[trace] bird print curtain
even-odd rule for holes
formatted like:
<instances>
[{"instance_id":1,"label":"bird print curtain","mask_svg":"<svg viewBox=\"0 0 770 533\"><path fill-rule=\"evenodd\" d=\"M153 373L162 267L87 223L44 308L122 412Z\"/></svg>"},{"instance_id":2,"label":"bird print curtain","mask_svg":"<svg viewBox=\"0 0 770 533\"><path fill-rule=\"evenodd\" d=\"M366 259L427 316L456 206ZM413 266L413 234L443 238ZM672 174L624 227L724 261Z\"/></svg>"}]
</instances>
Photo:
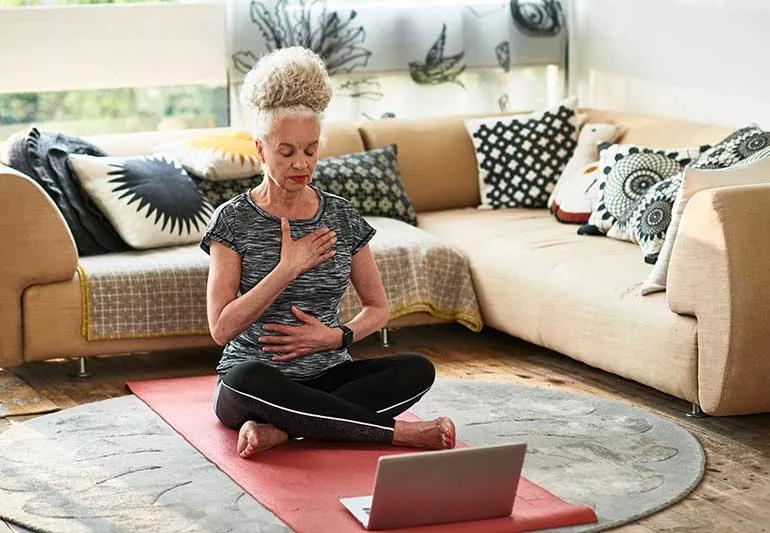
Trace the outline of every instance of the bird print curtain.
<instances>
[{"instance_id":1,"label":"bird print curtain","mask_svg":"<svg viewBox=\"0 0 770 533\"><path fill-rule=\"evenodd\" d=\"M362 120L388 117L411 118L424 116L521 110L522 74L536 78L543 65L565 65L566 55L565 0L559 0L264 0L228 0L229 59L228 65L231 117L233 126L249 127L250 111L241 105L237 97L244 77L260 56L277 48L299 45L312 49L322 57L335 84L335 95L324 116L329 120ZM512 93L519 97L516 106L511 105ZM534 83L543 92L543 83Z\"/></svg>"}]
</instances>

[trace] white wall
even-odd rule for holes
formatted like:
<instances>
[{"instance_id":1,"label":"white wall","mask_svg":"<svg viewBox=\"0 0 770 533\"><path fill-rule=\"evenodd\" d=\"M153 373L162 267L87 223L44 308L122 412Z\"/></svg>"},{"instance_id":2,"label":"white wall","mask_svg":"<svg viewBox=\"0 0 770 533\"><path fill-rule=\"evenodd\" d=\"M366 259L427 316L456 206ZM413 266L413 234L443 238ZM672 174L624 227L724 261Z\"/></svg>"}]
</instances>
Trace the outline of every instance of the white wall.
<instances>
[{"instance_id":1,"label":"white wall","mask_svg":"<svg viewBox=\"0 0 770 533\"><path fill-rule=\"evenodd\" d=\"M767 129L770 125L770 0L573 0L570 65L570 91L578 94L580 105L599 108L675 117L701 122L738 127L754 121Z\"/></svg>"},{"instance_id":2,"label":"white wall","mask_svg":"<svg viewBox=\"0 0 770 533\"><path fill-rule=\"evenodd\" d=\"M215 0L194 0L175 3L150 3L0 8L0 93L201 84L226 85L225 44L225 11L223 2Z\"/></svg>"}]
</instances>

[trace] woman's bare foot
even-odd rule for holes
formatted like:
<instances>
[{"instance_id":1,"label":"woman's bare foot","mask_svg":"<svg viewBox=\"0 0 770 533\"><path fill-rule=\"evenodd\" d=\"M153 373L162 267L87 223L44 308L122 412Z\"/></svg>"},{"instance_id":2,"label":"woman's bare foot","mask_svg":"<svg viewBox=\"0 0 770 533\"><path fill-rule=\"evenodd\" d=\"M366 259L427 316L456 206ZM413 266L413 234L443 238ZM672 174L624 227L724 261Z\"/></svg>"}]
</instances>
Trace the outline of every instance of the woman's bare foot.
<instances>
[{"instance_id":1,"label":"woman's bare foot","mask_svg":"<svg viewBox=\"0 0 770 533\"><path fill-rule=\"evenodd\" d=\"M446 417L440 417L431 421L409 422L401 421L397 420L394 430L394 435L392 443L395 445L406 446L429 449L445 449L454 448L455 444L455 427L452 421Z\"/></svg>"},{"instance_id":2,"label":"woman's bare foot","mask_svg":"<svg viewBox=\"0 0 770 533\"><path fill-rule=\"evenodd\" d=\"M257 452L262 451L282 443L288 440L288 434L270 424L258 424L253 421L246 421L240 429L237 444L237 452L241 458L248 458Z\"/></svg>"}]
</instances>

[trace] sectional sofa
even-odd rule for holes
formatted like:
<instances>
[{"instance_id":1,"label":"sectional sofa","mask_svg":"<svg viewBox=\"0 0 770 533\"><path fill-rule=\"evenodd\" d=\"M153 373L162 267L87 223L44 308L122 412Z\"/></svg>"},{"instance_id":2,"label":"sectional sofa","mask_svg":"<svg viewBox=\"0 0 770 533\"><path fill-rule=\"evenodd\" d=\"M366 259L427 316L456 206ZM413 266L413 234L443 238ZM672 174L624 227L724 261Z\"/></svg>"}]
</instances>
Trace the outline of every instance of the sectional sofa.
<instances>
[{"instance_id":1,"label":"sectional sofa","mask_svg":"<svg viewBox=\"0 0 770 533\"><path fill-rule=\"evenodd\" d=\"M687 206L671 260L668 291L642 297L638 289L652 267L644 263L637 245L600 237L578 236L575 226L558 223L545 209L478 210L479 189L474 150L460 117L413 120L390 119L325 125L322 157L397 144L400 169L407 192L418 213L418 226L466 258L484 325L559 352L580 361L649 386L692 403L694 408L710 415L732 415L770 411L770 249L765 242L765 229L770 227L770 185L725 187L698 193ZM52 202L31 179L6 167L0 167L0 231L4 241L0 280L0 367L11 367L38 360L216 345L206 333L146 338L87 340L82 333L83 292L79 278L79 258L68 228ZM590 122L612 122L625 128L622 141L663 148L718 142L731 131L725 128L654 117L585 109ZM151 132L87 138L112 155L145 154L163 140L200 134L201 129L178 132ZM389 328L454 320L428 309L399 316L388 324ZM374 238L389 239L382 231ZM110 257L120 263L121 253Z\"/></svg>"}]
</instances>

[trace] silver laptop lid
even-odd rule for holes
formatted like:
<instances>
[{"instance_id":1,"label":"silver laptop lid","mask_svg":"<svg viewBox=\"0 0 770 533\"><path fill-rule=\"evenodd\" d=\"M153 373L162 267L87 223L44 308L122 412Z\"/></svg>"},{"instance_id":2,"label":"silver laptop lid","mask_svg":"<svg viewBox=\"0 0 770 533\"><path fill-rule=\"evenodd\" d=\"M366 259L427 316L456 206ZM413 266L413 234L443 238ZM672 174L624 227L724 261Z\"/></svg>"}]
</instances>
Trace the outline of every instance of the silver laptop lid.
<instances>
[{"instance_id":1,"label":"silver laptop lid","mask_svg":"<svg viewBox=\"0 0 770 533\"><path fill-rule=\"evenodd\" d=\"M384 456L379 459L368 529L381 529L484 519L507 516L511 513L526 450L526 444L508 444Z\"/></svg>"}]
</instances>

